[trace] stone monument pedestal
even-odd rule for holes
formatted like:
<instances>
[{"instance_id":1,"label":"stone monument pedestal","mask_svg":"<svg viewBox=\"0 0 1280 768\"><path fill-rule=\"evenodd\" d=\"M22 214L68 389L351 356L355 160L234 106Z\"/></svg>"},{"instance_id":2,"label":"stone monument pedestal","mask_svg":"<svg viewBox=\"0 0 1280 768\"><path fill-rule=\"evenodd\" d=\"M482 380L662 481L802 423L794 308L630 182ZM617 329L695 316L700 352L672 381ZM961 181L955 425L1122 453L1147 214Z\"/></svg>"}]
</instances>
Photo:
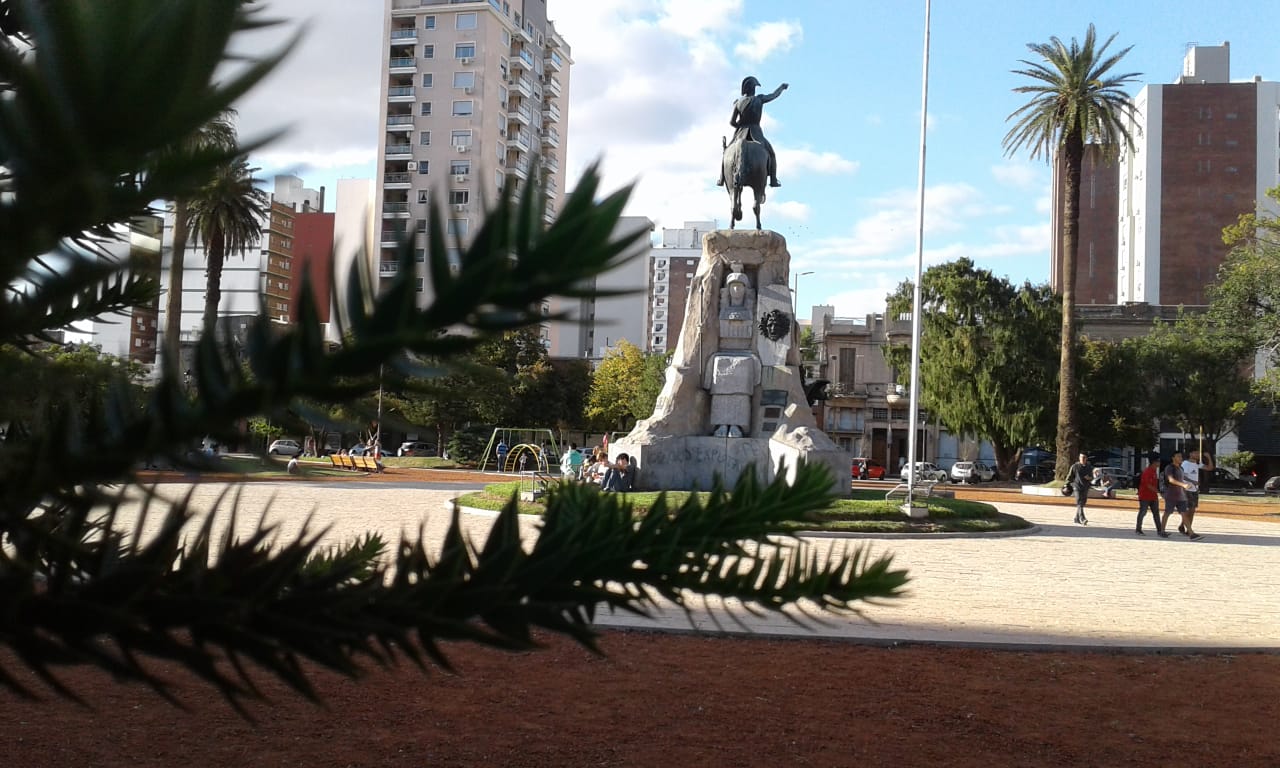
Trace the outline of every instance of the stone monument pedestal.
<instances>
[{"instance_id":1,"label":"stone monument pedestal","mask_svg":"<svg viewBox=\"0 0 1280 768\"><path fill-rule=\"evenodd\" d=\"M789 283L789 256L784 239L774 232L719 230L704 235L702 257L691 285L681 333L652 416L639 422L630 434L610 444L610 458L626 452L636 470L635 488L646 490L709 490L718 478L728 488L751 469L762 482L772 482L781 472L791 481L799 463L826 465L832 477L832 493L848 496L850 489L850 456L819 430L804 394L800 373L799 327L795 320Z\"/></svg>"}]
</instances>

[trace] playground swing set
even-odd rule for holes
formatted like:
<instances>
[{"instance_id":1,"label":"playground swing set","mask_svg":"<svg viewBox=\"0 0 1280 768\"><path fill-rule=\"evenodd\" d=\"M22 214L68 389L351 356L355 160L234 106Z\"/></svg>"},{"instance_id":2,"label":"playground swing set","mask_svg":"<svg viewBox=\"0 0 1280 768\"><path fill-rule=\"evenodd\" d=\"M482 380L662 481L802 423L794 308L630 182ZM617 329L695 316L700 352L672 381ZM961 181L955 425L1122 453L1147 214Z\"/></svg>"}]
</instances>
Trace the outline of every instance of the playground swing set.
<instances>
[{"instance_id":1,"label":"playground swing set","mask_svg":"<svg viewBox=\"0 0 1280 768\"><path fill-rule=\"evenodd\" d=\"M500 427L494 429L482 456L480 471L517 472L534 472L549 473L551 467L558 465L561 449L553 430L545 428L518 428Z\"/></svg>"}]
</instances>

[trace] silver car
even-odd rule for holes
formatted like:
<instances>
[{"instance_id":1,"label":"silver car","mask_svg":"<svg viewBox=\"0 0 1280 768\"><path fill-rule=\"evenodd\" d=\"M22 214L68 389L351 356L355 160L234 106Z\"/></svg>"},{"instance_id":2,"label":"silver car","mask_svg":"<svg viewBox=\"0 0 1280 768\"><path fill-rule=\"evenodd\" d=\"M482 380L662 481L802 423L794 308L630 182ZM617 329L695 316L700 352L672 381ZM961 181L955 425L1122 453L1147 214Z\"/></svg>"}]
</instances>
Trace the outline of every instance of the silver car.
<instances>
[{"instance_id":1,"label":"silver car","mask_svg":"<svg viewBox=\"0 0 1280 768\"><path fill-rule=\"evenodd\" d=\"M995 477L994 469L982 462L972 461L960 461L953 465L950 472L950 478L953 482L962 483L991 482Z\"/></svg>"},{"instance_id":2,"label":"silver car","mask_svg":"<svg viewBox=\"0 0 1280 768\"><path fill-rule=\"evenodd\" d=\"M272 442L269 447L268 452L271 455L298 456L302 450L300 445L296 440L290 439L279 439Z\"/></svg>"}]
</instances>

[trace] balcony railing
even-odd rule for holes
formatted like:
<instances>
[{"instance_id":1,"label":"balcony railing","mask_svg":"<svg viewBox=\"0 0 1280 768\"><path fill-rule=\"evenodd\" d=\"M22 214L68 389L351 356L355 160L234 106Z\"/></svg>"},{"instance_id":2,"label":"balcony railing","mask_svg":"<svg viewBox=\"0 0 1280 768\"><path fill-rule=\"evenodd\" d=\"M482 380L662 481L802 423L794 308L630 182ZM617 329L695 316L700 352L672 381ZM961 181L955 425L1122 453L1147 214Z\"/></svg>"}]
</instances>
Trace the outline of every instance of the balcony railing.
<instances>
[{"instance_id":1,"label":"balcony railing","mask_svg":"<svg viewBox=\"0 0 1280 768\"><path fill-rule=\"evenodd\" d=\"M409 203L406 201L384 201L383 206L383 213L407 213L409 210Z\"/></svg>"},{"instance_id":2,"label":"balcony railing","mask_svg":"<svg viewBox=\"0 0 1280 768\"><path fill-rule=\"evenodd\" d=\"M557 77L551 77L546 80L547 90L558 98L561 94L561 84Z\"/></svg>"},{"instance_id":3,"label":"balcony railing","mask_svg":"<svg viewBox=\"0 0 1280 768\"><path fill-rule=\"evenodd\" d=\"M542 111L544 120L552 122L559 122L561 119L561 113L559 108L554 104L545 104Z\"/></svg>"},{"instance_id":4,"label":"balcony railing","mask_svg":"<svg viewBox=\"0 0 1280 768\"><path fill-rule=\"evenodd\" d=\"M402 68L413 68L415 65L415 60L411 57L394 57L389 59L389 68L393 69Z\"/></svg>"},{"instance_id":5,"label":"balcony railing","mask_svg":"<svg viewBox=\"0 0 1280 768\"><path fill-rule=\"evenodd\" d=\"M388 144L386 147L386 153L388 156L395 155L406 155L412 153L412 144L406 144Z\"/></svg>"},{"instance_id":6,"label":"balcony railing","mask_svg":"<svg viewBox=\"0 0 1280 768\"><path fill-rule=\"evenodd\" d=\"M411 114L391 114L387 116L387 125L412 125L414 121L414 116Z\"/></svg>"},{"instance_id":7,"label":"balcony railing","mask_svg":"<svg viewBox=\"0 0 1280 768\"><path fill-rule=\"evenodd\" d=\"M388 88L388 98L411 97L414 95L414 86L392 86Z\"/></svg>"},{"instance_id":8,"label":"balcony railing","mask_svg":"<svg viewBox=\"0 0 1280 768\"><path fill-rule=\"evenodd\" d=\"M399 265L398 262L390 261L381 261L379 267L379 272L380 276L393 276L397 274Z\"/></svg>"},{"instance_id":9,"label":"balcony railing","mask_svg":"<svg viewBox=\"0 0 1280 768\"><path fill-rule=\"evenodd\" d=\"M557 71L561 70L563 66L563 58L555 51L548 51L544 58L544 62L552 68Z\"/></svg>"},{"instance_id":10,"label":"balcony railing","mask_svg":"<svg viewBox=\"0 0 1280 768\"><path fill-rule=\"evenodd\" d=\"M417 32L416 27L412 28L406 28L392 29L390 33L391 40L415 40L417 36Z\"/></svg>"},{"instance_id":11,"label":"balcony railing","mask_svg":"<svg viewBox=\"0 0 1280 768\"><path fill-rule=\"evenodd\" d=\"M384 184L409 184L411 180L411 177L409 173L388 173L384 175Z\"/></svg>"},{"instance_id":12,"label":"balcony railing","mask_svg":"<svg viewBox=\"0 0 1280 768\"><path fill-rule=\"evenodd\" d=\"M542 142L552 147L559 147L560 143L558 132L553 128L547 128L542 135Z\"/></svg>"}]
</instances>

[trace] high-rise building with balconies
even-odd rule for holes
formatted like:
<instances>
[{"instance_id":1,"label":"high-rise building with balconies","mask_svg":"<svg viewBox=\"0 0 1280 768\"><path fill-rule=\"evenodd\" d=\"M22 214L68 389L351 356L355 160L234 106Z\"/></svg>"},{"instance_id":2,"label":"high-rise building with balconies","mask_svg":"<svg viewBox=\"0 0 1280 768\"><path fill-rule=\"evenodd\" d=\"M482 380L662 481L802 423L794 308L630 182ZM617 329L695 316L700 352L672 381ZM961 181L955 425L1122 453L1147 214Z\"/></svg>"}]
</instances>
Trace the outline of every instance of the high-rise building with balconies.
<instances>
[{"instance_id":1,"label":"high-rise building with balconies","mask_svg":"<svg viewBox=\"0 0 1280 768\"><path fill-rule=\"evenodd\" d=\"M550 222L565 191L566 132L571 58L568 45L547 18L546 0L386 0L385 59L380 97L381 120L376 195L378 273L383 279L396 276L395 250L406 234L415 233L418 264L424 263L429 208L442 210L451 263L457 264L459 242L464 248L498 193L528 182L544 182L547 197L544 217ZM430 298L424 270L416 279L424 304Z\"/></svg>"}]
</instances>

